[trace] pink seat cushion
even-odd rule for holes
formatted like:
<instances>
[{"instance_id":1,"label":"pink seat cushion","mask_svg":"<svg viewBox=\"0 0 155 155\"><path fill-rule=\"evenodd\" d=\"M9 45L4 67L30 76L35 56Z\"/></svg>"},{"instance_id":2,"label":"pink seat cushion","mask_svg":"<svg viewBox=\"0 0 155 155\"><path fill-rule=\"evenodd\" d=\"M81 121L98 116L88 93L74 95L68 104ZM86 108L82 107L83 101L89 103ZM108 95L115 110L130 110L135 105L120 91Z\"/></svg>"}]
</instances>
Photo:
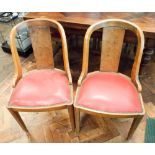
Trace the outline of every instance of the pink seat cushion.
<instances>
[{"instance_id":1,"label":"pink seat cushion","mask_svg":"<svg viewBox=\"0 0 155 155\"><path fill-rule=\"evenodd\" d=\"M70 100L70 94L69 83L67 78L64 72L56 70L44 69L46 70L36 70L32 71L26 76L19 81L12 94L9 103L11 104L9 105L22 106L47 106L71 101Z\"/></svg>"},{"instance_id":2,"label":"pink seat cushion","mask_svg":"<svg viewBox=\"0 0 155 155\"><path fill-rule=\"evenodd\" d=\"M115 113L116 112L123 112L121 113L130 112L142 112L142 109L138 93L135 87L129 79L124 76L120 74L114 73L108 73L98 72L87 76L85 80L84 80L80 89L79 94L77 98L77 105L95 110L109 112Z\"/></svg>"}]
</instances>

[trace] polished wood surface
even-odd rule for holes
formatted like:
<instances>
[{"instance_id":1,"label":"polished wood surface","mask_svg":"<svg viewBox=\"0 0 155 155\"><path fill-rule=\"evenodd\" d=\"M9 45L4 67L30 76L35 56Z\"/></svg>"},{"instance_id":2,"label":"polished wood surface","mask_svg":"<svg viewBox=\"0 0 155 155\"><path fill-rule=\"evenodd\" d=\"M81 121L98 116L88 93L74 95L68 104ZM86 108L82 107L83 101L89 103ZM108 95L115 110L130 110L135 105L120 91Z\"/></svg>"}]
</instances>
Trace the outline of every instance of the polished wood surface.
<instances>
[{"instance_id":1,"label":"polished wood surface","mask_svg":"<svg viewBox=\"0 0 155 155\"><path fill-rule=\"evenodd\" d=\"M123 44L125 31L124 29L116 28L105 28L104 30L103 28L102 43L101 58L100 67L100 71L113 71L117 72L118 70L120 58ZM117 37L117 42L116 40Z\"/></svg>"},{"instance_id":2,"label":"polished wood surface","mask_svg":"<svg viewBox=\"0 0 155 155\"><path fill-rule=\"evenodd\" d=\"M118 12L114 13L96 12L91 13L89 12L67 12L30 12L32 13L27 13L24 18L24 19L28 19L42 17L47 17L47 18L56 20L68 27L73 27L80 28L84 27L86 28L91 25L101 20L116 18L121 19L127 20L132 22L136 24L146 33L155 33L155 13L134 13L125 13Z\"/></svg>"},{"instance_id":3,"label":"polished wood surface","mask_svg":"<svg viewBox=\"0 0 155 155\"><path fill-rule=\"evenodd\" d=\"M36 65L38 69L42 69L46 68L44 69L50 68L48 69L54 68L54 62L53 55L52 40L50 30L50 26L49 26L42 28L38 27L40 26L36 26L35 28L32 26L30 26L29 29L31 39L33 50L35 57L36 61Z\"/></svg>"}]
</instances>

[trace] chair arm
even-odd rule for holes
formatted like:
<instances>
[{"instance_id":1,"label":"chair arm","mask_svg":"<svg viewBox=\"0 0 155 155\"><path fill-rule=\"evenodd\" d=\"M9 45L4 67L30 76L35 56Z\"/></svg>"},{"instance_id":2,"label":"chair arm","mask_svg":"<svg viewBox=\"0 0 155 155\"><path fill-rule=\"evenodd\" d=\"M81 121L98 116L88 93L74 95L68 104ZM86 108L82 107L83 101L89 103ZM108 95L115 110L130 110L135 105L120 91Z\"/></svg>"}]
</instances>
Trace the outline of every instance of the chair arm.
<instances>
[{"instance_id":1,"label":"chair arm","mask_svg":"<svg viewBox=\"0 0 155 155\"><path fill-rule=\"evenodd\" d=\"M81 86L81 84L85 77L85 74L82 72L78 80L78 86Z\"/></svg>"},{"instance_id":2,"label":"chair arm","mask_svg":"<svg viewBox=\"0 0 155 155\"><path fill-rule=\"evenodd\" d=\"M138 91L141 92L142 90L142 86L138 78L137 78L134 83L135 83L135 85Z\"/></svg>"},{"instance_id":3,"label":"chair arm","mask_svg":"<svg viewBox=\"0 0 155 155\"><path fill-rule=\"evenodd\" d=\"M12 87L15 88L15 86L16 86L18 82L21 78L20 78L16 75L14 75L13 78L12 83Z\"/></svg>"}]
</instances>

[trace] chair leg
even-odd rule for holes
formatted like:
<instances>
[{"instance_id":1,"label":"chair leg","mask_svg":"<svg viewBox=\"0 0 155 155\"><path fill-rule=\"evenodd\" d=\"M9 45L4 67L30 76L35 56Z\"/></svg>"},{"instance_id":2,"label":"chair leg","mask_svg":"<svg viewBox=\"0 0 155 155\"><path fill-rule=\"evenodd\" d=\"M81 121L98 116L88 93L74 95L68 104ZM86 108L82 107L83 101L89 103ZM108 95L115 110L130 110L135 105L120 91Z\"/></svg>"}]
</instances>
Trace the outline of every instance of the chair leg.
<instances>
[{"instance_id":1,"label":"chair leg","mask_svg":"<svg viewBox=\"0 0 155 155\"><path fill-rule=\"evenodd\" d=\"M76 108L75 108L75 119L76 129L76 133L79 134L80 128L80 109Z\"/></svg>"},{"instance_id":2,"label":"chair leg","mask_svg":"<svg viewBox=\"0 0 155 155\"><path fill-rule=\"evenodd\" d=\"M9 111L15 119L22 129L28 134L29 132L21 117L18 112L13 110L13 109L8 108Z\"/></svg>"},{"instance_id":3,"label":"chair leg","mask_svg":"<svg viewBox=\"0 0 155 155\"><path fill-rule=\"evenodd\" d=\"M135 118L134 119L130 128L127 138L127 140L131 138L133 135L138 126L141 121L143 117L144 116L139 116Z\"/></svg>"},{"instance_id":4,"label":"chair leg","mask_svg":"<svg viewBox=\"0 0 155 155\"><path fill-rule=\"evenodd\" d=\"M74 114L74 110L73 105L69 106L68 107L68 111L71 124L72 129L74 132L75 126L75 120L74 116L75 118Z\"/></svg>"}]
</instances>

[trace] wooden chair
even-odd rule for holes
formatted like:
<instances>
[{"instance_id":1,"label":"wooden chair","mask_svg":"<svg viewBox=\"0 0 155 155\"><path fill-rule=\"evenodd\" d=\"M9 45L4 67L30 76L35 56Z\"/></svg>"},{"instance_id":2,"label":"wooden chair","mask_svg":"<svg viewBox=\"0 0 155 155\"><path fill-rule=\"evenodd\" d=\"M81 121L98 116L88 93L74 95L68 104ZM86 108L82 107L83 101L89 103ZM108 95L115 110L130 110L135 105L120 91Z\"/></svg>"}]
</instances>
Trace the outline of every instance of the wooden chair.
<instances>
[{"instance_id":1,"label":"wooden chair","mask_svg":"<svg viewBox=\"0 0 155 155\"><path fill-rule=\"evenodd\" d=\"M16 120L23 130L29 133L27 129L18 112L42 112L46 111L57 110L67 108L69 113L72 129L74 129L74 121L73 98L73 92L72 79L70 71L69 63L68 58L68 51L65 33L63 28L60 23L59 23L54 20L43 18L36 19L28 20L20 23L13 28L10 34L10 42L12 55L15 67L15 77L13 86L14 88L8 104L8 109L12 115ZM27 75L23 76L22 69L16 46L16 35L25 28L30 36L37 68L33 70L28 72ZM65 71L58 69L54 68L54 62L52 44L51 35L51 31L53 27L59 31L61 37L62 47L64 66Z\"/></svg>"},{"instance_id":2,"label":"wooden chair","mask_svg":"<svg viewBox=\"0 0 155 155\"><path fill-rule=\"evenodd\" d=\"M114 19L110 19L108 20L104 20L94 24L88 28L84 39L83 58L82 71L78 81L78 87L76 93L74 104L75 110L75 114L76 130L79 134L80 126L80 111L90 114L105 117L116 118L120 118L133 117L134 119L128 134L127 138L131 137L141 120L145 112L142 99L141 92L142 88L138 79L139 69L143 51L144 43L144 37L143 33L139 27L132 23L124 20ZM122 47L124 38L125 30L129 30L136 34L137 38L137 49L135 58L131 73L131 78L118 72L118 68L119 64ZM88 74L89 50L89 43L92 33L99 29L103 29L101 54L100 71L92 72Z\"/></svg>"}]
</instances>

